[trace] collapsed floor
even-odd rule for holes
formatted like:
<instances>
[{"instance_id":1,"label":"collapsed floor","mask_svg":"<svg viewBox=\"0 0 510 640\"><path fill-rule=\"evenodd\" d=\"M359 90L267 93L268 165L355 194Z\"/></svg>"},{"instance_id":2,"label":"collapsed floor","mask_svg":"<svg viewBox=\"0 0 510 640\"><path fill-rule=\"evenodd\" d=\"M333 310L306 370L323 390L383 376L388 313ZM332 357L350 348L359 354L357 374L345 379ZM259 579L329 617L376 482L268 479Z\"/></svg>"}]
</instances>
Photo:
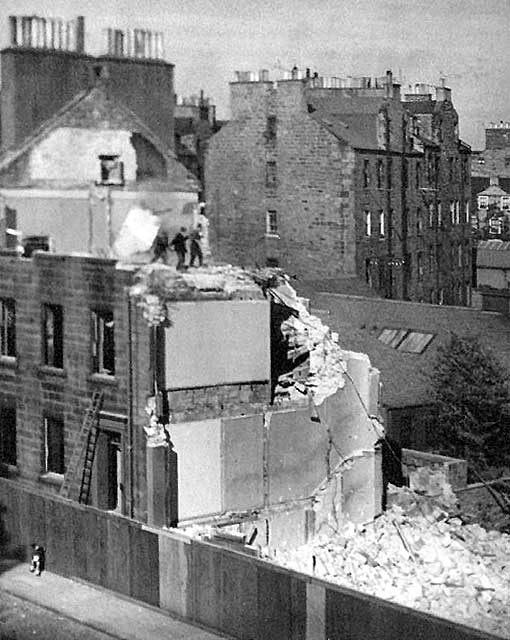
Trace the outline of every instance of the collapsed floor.
<instances>
[{"instance_id":1,"label":"collapsed floor","mask_svg":"<svg viewBox=\"0 0 510 640\"><path fill-rule=\"evenodd\" d=\"M432 500L405 488L391 487L391 507L372 523L364 525L346 524L335 532L325 533L297 549L281 551L268 559L286 567L407 606L461 623L510 639L510 535L487 530L476 524L464 525L450 502Z\"/></svg>"}]
</instances>

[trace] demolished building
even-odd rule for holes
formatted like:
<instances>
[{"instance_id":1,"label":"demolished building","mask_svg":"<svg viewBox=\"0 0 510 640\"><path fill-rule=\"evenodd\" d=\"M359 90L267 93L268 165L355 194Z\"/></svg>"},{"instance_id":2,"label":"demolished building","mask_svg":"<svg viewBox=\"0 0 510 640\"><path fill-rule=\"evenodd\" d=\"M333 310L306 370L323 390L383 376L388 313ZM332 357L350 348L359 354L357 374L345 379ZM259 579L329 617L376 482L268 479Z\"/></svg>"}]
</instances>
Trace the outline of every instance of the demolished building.
<instances>
[{"instance_id":1,"label":"demolished building","mask_svg":"<svg viewBox=\"0 0 510 640\"><path fill-rule=\"evenodd\" d=\"M381 509L381 470L376 420L379 388L378 375L364 355L344 352L276 274L269 272L248 272L232 267L210 267L183 274L165 265L130 266L108 259L36 252L29 260L2 252L0 298L11 340L5 340L0 366L2 382L2 469L7 475L35 487L159 526L171 526L238 514L255 516L276 507L294 513L304 537L321 521L341 513L361 522L372 519ZM97 441L84 447L86 431L97 430ZM283 368L274 355L285 349L289 357ZM90 476L82 471L92 457Z\"/></svg>"}]
</instances>

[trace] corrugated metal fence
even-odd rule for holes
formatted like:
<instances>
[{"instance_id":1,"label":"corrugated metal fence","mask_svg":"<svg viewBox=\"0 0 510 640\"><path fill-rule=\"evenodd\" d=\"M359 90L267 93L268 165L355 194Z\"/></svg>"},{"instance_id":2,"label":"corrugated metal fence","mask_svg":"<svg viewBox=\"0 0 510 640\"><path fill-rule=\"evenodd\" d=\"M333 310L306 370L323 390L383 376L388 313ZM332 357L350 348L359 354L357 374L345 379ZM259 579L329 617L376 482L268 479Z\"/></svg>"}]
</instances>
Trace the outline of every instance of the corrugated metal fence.
<instances>
[{"instance_id":1,"label":"corrugated metal fence","mask_svg":"<svg viewBox=\"0 0 510 640\"><path fill-rule=\"evenodd\" d=\"M0 479L1 524L13 543L28 547L33 540L44 544L47 550L47 565L49 570L68 577L77 577L132 597L243 640L395 640L476 640L495 638L489 635L340 587L336 587L320 580L280 568L261 560L199 541L192 541L177 533L149 528L125 518L34 491L9 480Z\"/></svg>"}]
</instances>

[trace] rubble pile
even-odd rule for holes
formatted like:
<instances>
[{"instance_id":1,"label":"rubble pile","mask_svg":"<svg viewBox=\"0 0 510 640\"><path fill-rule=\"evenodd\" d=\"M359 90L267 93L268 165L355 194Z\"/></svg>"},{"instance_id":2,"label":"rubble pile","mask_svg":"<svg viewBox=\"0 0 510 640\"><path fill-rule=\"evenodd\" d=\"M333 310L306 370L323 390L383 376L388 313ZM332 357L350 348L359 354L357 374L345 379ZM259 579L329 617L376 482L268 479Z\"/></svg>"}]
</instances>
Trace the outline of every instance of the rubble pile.
<instances>
[{"instance_id":1,"label":"rubble pile","mask_svg":"<svg viewBox=\"0 0 510 640\"><path fill-rule=\"evenodd\" d=\"M464 525L457 513L452 512L451 505L419 495L406 488L399 489L392 487L392 506L379 518L367 525L346 524L331 535L320 535L309 543L293 551L278 552L276 561L292 569L312 574L326 580L411 607L510 639L510 536L496 531L489 531L475 524Z\"/></svg>"},{"instance_id":2,"label":"rubble pile","mask_svg":"<svg viewBox=\"0 0 510 640\"><path fill-rule=\"evenodd\" d=\"M219 299L250 299L263 297L261 290L250 273L241 268L228 265L211 266L193 269L192 273L176 271L173 267L159 263L146 264L138 270L135 277L135 282L130 288L129 292L143 312L144 317L150 326L156 326L166 322L171 322L171 311L168 304L180 300L191 300L212 298Z\"/></svg>"},{"instance_id":3,"label":"rubble pile","mask_svg":"<svg viewBox=\"0 0 510 640\"><path fill-rule=\"evenodd\" d=\"M281 326L282 335L288 340L290 358L295 358L309 352L309 358L307 376L283 376L275 393L285 394L291 399L298 399L310 391L314 404L319 405L328 397L344 386L345 380L345 360L344 353L331 333L328 326L324 325L319 318L309 313L303 302L285 278L282 277L268 290L274 301L293 310L294 314L285 320Z\"/></svg>"}]
</instances>

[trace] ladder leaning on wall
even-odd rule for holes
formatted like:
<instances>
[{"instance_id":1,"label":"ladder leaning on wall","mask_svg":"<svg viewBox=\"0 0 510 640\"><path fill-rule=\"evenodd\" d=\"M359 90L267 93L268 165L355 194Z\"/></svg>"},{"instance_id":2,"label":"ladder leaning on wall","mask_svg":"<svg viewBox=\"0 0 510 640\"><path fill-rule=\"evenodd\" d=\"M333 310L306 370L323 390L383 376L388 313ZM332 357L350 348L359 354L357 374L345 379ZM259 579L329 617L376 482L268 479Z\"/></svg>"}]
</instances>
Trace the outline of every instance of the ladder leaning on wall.
<instances>
[{"instance_id":1,"label":"ladder leaning on wall","mask_svg":"<svg viewBox=\"0 0 510 640\"><path fill-rule=\"evenodd\" d=\"M83 504L87 504L89 499L92 470L98 435L99 420L104 394L102 390L94 392L90 400L78 437L76 441L60 492L60 496L78 501Z\"/></svg>"}]
</instances>

